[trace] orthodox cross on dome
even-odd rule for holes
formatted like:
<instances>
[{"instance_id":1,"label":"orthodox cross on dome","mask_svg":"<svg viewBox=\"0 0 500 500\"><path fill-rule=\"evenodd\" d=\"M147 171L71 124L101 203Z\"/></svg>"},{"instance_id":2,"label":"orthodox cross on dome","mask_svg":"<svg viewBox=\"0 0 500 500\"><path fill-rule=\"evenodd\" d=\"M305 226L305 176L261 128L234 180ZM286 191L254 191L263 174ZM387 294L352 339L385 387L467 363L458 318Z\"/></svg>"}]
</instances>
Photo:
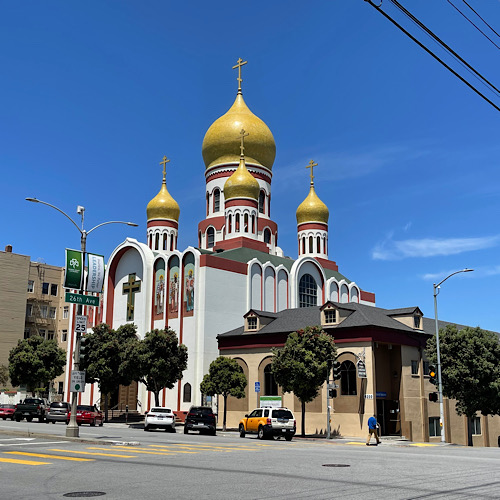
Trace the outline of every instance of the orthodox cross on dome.
<instances>
[{"instance_id":1,"label":"orthodox cross on dome","mask_svg":"<svg viewBox=\"0 0 500 500\"><path fill-rule=\"evenodd\" d=\"M135 293L140 292L141 288L141 281L136 281L136 274L134 273L128 275L128 282L123 284L123 294L128 295L127 300L127 321L133 321L134 317Z\"/></svg>"},{"instance_id":2,"label":"orthodox cross on dome","mask_svg":"<svg viewBox=\"0 0 500 500\"><path fill-rule=\"evenodd\" d=\"M241 84L242 80L241 75L241 67L246 64L247 64L248 61L243 61L240 57L237 61L237 64L231 69L235 69L238 68L238 79L237 77L238 83L238 92L241 93Z\"/></svg>"},{"instance_id":3,"label":"orthodox cross on dome","mask_svg":"<svg viewBox=\"0 0 500 500\"><path fill-rule=\"evenodd\" d=\"M244 129L241 129L240 133L241 139L240 152L241 150L241 157L245 156L244 155L244 138L250 134L248 133L246 133Z\"/></svg>"},{"instance_id":4,"label":"orthodox cross on dome","mask_svg":"<svg viewBox=\"0 0 500 500\"><path fill-rule=\"evenodd\" d=\"M166 180L166 163L170 162L169 158L168 160L165 154L163 158L163 161L158 164L163 165L163 182L167 181Z\"/></svg>"},{"instance_id":5,"label":"orthodox cross on dome","mask_svg":"<svg viewBox=\"0 0 500 500\"><path fill-rule=\"evenodd\" d=\"M316 165L317 166L319 165L312 160L311 160L307 166L306 165L306 169L310 168L311 170L310 176L311 178L311 185L314 185L313 178L314 180L313 169Z\"/></svg>"}]
</instances>

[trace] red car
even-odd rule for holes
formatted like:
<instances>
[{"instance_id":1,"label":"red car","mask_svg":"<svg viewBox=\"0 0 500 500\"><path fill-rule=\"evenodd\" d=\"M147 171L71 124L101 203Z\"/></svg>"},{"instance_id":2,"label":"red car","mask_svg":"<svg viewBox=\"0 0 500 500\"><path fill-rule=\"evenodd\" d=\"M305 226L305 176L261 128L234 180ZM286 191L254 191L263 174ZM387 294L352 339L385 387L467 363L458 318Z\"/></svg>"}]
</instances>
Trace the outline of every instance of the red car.
<instances>
[{"instance_id":1,"label":"red car","mask_svg":"<svg viewBox=\"0 0 500 500\"><path fill-rule=\"evenodd\" d=\"M0 419L1 417L5 421L8 417L12 420L14 420L15 405L13 404L0 404Z\"/></svg>"},{"instance_id":2,"label":"red car","mask_svg":"<svg viewBox=\"0 0 500 500\"><path fill-rule=\"evenodd\" d=\"M91 426L95 426L97 422L99 426L103 426L104 417L102 413L96 406L88 405L77 405L77 413L76 417L77 425L85 424L89 424ZM71 413L69 410L67 424L69 424Z\"/></svg>"}]
</instances>

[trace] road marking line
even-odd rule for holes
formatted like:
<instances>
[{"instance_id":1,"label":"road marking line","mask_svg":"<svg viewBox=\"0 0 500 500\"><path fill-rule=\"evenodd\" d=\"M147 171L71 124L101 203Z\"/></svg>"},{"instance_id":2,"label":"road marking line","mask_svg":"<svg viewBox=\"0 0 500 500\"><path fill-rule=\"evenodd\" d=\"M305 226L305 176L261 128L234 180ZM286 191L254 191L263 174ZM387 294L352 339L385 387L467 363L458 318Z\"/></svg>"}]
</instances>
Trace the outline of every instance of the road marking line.
<instances>
[{"instance_id":1,"label":"road marking line","mask_svg":"<svg viewBox=\"0 0 500 500\"><path fill-rule=\"evenodd\" d=\"M175 444L171 446L176 446L184 448L195 449L203 450L220 451L244 450L249 450L254 451L254 449L252 448L241 446L236 447L224 446L199 445L189 445L179 444ZM158 445L149 445L152 446L160 446Z\"/></svg>"},{"instance_id":2,"label":"road marking line","mask_svg":"<svg viewBox=\"0 0 500 500\"><path fill-rule=\"evenodd\" d=\"M436 444L426 443L414 443L409 445L409 446L426 447L430 447L437 446Z\"/></svg>"},{"instance_id":3,"label":"road marking line","mask_svg":"<svg viewBox=\"0 0 500 500\"><path fill-rule=\"evenodd\" d=\"M344 444L350 445L354 445L361 446L366 445L366 443L360 442L348 442Z\"/></svg>"},{"instance_id":4,"label":"road marking line","mask_svg":"<svg viewBox=\"0 0 500 500\"><path fill-rule=\"evenodd\" d=\"M24 460L5 458L0 457L0 462L3 463L26 464L24 465L48 465L52 463L48 462L43 462Z\"/></svg>"},{"instance_id":5,"label":"road marking line","mask_svg":"<svg viewBox=\"0 0 500 500\"><path fill-rule=\"evenodd\" d=\"M0 439L0 441L32 441L36 439L37 438L3 438L5 439Z\"/></svg>"},{"instance_id":6,"label":"road marking line","mask_svg":"<svg viewBox=\"0 0 500 500\"><path fill-rule=\"evenodd\" d=\"M136 450L135 446L134 449L133 453L142 454L166 455L173 455L176 453L168 453L149 451L136 451ZM111 448L91 447L87 447L87 449L96 450L108 450L112 451L117 448L122 449L122 447L115 447ZM127 447L123 447L124 448L129 448Z\"/></svg>"},{"instance_id":7,"label":"road marking line","mask_svg":"<svg viewBox=\"0 0 500 500\"><path fill-rule=\"evenodd\" d=\"M1 444L0 442L0 447L25 446L43 445L56 444L61 444L61 441L55 441L53 442L27 442L19 443Z\"/></svg>"},{"instance_id":8,"label":"road marking line","mask_svg":"<svg viewBox=\"0 0 500 500\"><path fill-rule=\"evenodd\" d=\"M68 457L53 455L24 452L8 451L10 452L3 452L7 454L12 454L42 458L56 459L74 461L94 461L94 459L83 458L73 457Z\"/></svg>"},{"instance_id":9,"label":"road marking line","mask_svg":"<svg viewBox=\"0 0 500 500\"><path fill-rule=\"evenodd\" d=\"M107 456L111 457L126 458L137 458L133 455L125 455L111 454L103 453L89 452L73 450L53 449L49 450L50 451L54 451L67 453L71 453L89 455Z\"/></svg>"},{"instance_id":10,"label":"road marking line","mask_svg":"<svg viewBox=\"0 0 500 500\"><path fill-rule=\"evenodd\" d=\"M198 454L198 451L192 451L176 450L172 450L173 454L174 453ZM133 451L135 453L137 450L148 451L152 453L156 450L151 450L150 448L138 447L134 446ZM109 449L130 449L130 446L114 445L112 446L114 447ZM170 450L170 448L166 447L160 447L161 449ZM88 448L91 449L97 449L95 448Z\"/></svg>"}]
</instances>

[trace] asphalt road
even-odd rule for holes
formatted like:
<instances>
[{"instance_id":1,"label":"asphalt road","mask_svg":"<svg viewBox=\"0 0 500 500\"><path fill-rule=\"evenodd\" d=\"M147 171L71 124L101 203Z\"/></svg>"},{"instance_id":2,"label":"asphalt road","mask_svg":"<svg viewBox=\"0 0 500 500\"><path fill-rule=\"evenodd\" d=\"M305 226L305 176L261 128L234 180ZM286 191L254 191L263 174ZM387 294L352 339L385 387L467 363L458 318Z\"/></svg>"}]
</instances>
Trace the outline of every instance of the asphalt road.
<instances>
[{"instance_id":1,"label":"asphalt road","mask_svg":"<svg viewBox=\"0 0 500 500\"><path fill-rule=\"evenodd\" d=\"M304 440L296 438L291 442L280 440L259 441L251 435L242 440L236 433L218 433L217 437L182 434L182 427L174 434L158 431L149 432L120 425L106 424L102 427L80 426L80 440L65 440L65 424L48 424L0 421L0 498L11 500L87 498L94 492L109 500L140 499L328 499L332 498L365 499L500 499L500 448L472 448L453 446L421 446L387 441L378 446L367 446L359 440Z\"/></svg>"}]
</instances>

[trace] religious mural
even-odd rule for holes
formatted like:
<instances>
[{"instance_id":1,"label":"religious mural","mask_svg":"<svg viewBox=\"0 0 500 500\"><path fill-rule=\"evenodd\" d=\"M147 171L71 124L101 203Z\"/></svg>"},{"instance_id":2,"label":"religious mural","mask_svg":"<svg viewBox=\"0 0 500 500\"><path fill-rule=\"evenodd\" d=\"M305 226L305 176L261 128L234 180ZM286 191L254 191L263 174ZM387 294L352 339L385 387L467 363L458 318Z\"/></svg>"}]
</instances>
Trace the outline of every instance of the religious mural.
<instances>
[{"instance_id":1,"label":"religious mural","mask_svg":"<svg viewBox=\"0 0 500 500\"><path fill-rule=\"evenodd\" d=\"M195 285L194 270L195 272L194 257L192 254L187 254L184 261L184 312L185 316L192 316L194 313L194 304L195 298L194 293Z\"/></svg>"},{"instance_id":2,"label":"religious mural","mask_svg":"<svg viewBox=\"0 0 500 500\"><path fill-rule=\"evenodd\" d=\"M154 313L155 319L162 319L164 310L165 282L165 264L163 259L158 259L155 265L155 285L154 292L155 296L154 301Z\"/></svg>"},{"instance_id":3,"label":"religious mural","mask_svg":"<svg viewBox=\"0 0 500 500\"><path fill-rule=\"evenodd\" d=\"M177 256L170 258L169 265L169 278L168 301L168 318L174 318L178 317L178 309L180 289L179 270L179 260Z\"/></svg>"}]
</instances>

